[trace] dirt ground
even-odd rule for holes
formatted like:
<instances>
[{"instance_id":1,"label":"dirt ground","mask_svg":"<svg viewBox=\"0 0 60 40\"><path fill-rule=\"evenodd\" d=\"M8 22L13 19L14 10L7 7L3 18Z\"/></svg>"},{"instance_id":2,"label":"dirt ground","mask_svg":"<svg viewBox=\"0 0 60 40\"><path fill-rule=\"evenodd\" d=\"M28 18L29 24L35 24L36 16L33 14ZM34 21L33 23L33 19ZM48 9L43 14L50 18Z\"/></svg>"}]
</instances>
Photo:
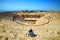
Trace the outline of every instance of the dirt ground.
<instances>
[{"instance_id":1,"label":"dirt ground","mask_svg":"<svg viewBox=\"0 0 60 40\"><path fill-rule=\"evenodd\" d=\"M22 24L21 23L18 23L16 21L11 21L12 20L12 16L11 15L8 16L5 14L6 16L3 15L0 15L0 40L60 40L60 12L37 12L41 14L44 14L44 16L41 18L40 19L39 18L36 24L39 24L39 25L23 25L24 23ZM29 37L25 34L28 33L28 31L29 29L33 29L34 33L38 35L36 37ZM42 23L45 23L45 22L49 21L48 23L42 25ZM18 14L20 14L19 12ZM46 18L48 18L46 19ZM2 14L2 13L1 13ZM45 17L46 17L46 18ZM10 18L11 18L11 19Z\"/></svg>"}]
</instances>

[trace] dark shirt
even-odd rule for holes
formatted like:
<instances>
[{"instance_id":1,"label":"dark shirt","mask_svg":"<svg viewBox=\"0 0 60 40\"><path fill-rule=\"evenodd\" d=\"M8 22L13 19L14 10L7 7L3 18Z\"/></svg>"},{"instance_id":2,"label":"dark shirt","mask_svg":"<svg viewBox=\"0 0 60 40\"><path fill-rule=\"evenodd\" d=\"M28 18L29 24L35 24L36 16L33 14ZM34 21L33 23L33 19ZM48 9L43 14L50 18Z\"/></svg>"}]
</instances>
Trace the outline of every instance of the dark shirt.
<instances>
[{"instance_id":1,"label":"dark shirt","mask_svg":"<svg viewBox=\"0 0 60 40\"><path fill-rule=\"evenodd\" d=\"M32 37L36 37L38 35L34 34L34 32L31 33L29 33L28 36Z\"/></svg>"}]
</instances>

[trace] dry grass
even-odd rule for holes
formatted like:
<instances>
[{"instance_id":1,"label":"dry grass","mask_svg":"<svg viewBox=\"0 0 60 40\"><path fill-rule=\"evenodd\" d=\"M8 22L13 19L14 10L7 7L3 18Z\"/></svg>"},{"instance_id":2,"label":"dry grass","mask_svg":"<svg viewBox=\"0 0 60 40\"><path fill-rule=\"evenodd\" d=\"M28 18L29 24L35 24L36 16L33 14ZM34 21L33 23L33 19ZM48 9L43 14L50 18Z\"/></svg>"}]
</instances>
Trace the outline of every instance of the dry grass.
<instances>
[{"instance_id":1,"label":"dry grass","mask_svg":"<svg viewBox=\"0 0 60 40\"><path fill-rule=\"evenodd\" d=\"M44 14L45 16L45 17L49 18L49 23L44 25L38 26L34 26L30 25L28 26L19 24L14 21L14 22L9 20L5 20L7 19L1 21L0 24L0 40L60 40L60 12L45 12L47 13L44 12L40 14ZM37 35L37 37L33 38L25 36L27 35L25 34L29 32L28 31L31 27Z\"/></svg>"}]
</instances>

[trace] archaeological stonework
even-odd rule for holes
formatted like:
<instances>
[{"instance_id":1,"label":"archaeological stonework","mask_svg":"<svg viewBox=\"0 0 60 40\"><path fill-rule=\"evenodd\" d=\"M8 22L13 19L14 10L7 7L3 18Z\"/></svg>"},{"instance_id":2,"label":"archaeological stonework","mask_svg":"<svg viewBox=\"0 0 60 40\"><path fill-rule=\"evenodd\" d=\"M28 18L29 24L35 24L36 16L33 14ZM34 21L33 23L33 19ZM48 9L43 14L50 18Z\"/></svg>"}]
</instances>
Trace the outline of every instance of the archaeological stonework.
<instances>
[{"instance_id":1,"label":"archaeological stonework","mask_svg":"<svg viewBox=\"0 0 60 40\"><path fill-rule=\"evenodd\" d=\"M40 14L41 13L37 14L37 13L30 13L29 15L28 13L20 14L19 17L18 16L15 16L13 17L14 21L16 21L16 22L20 23L20 22L23 22L21 24L24 24L24 25L37 25L38 27L39 25L43 25L49 23L49 18L46 17L45 16L44 14ZM19 21L19 22L18 21Z\"/></svg>"}]
</instances>

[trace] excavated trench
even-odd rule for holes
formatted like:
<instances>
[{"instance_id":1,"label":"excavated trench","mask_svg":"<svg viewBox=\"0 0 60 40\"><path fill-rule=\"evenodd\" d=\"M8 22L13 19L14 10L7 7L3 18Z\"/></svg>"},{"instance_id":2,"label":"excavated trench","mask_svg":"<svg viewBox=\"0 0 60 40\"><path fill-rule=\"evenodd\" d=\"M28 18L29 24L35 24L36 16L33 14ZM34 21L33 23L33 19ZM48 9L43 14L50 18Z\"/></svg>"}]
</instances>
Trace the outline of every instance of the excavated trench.
<instances>
[{"instance_id":1,"label":"excavated trench","mask_svg":"<svg viewBox=\"0 0 60 40\"><path fill-rule=\"evenodd\" d=\"M29 25L40 25L38 26L43 25L44 25L49 23L49 19L47 18L42 14L38 15L30 15L24 14L26 15L21 15L20 17L16 17L15 20L18 24Z\"/></svg>"}]
</instances>

